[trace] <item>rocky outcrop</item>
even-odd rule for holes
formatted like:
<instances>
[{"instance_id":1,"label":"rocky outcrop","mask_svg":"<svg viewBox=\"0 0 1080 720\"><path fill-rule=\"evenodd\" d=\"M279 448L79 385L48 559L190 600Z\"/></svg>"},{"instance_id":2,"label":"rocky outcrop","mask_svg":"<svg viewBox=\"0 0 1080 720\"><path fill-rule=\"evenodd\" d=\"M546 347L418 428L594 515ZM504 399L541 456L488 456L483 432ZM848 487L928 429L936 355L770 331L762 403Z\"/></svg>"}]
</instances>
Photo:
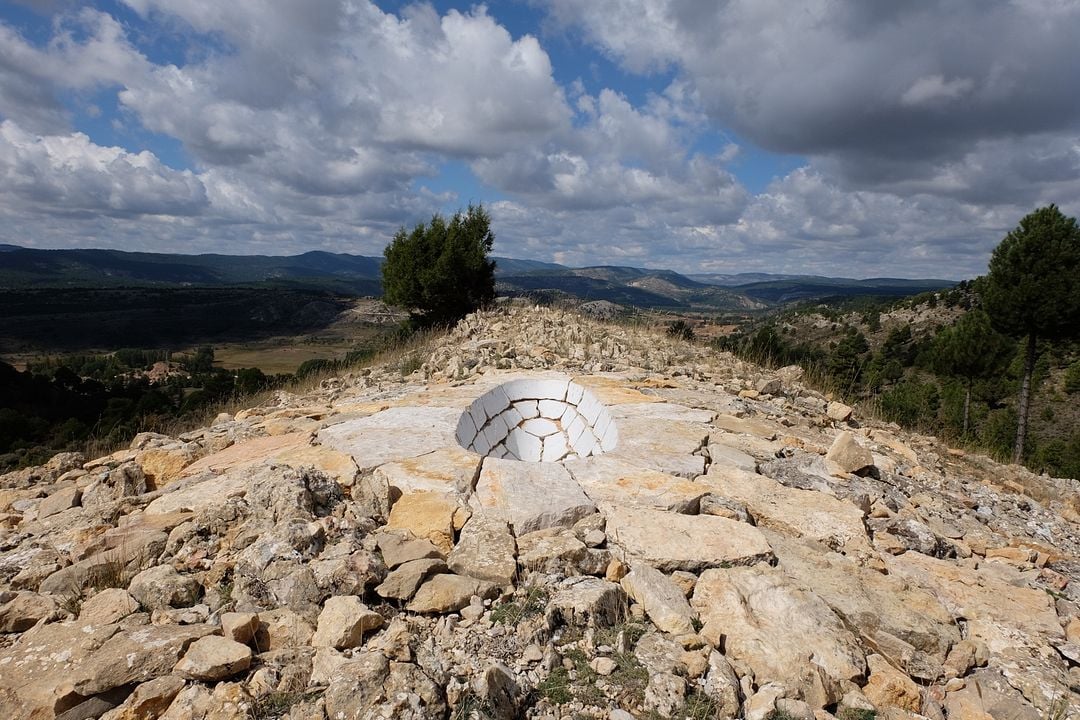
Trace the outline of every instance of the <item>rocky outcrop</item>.
<instances>
[{"instance_id":1,"label":"rocky outcrop","mask_svg":"<svg viewBox=\"0 0 1080 720\"><path fill-rule=\"evenodd\" d=\"M96 460L69 454L0 480L0 717L18 719L336 718L778 717L812 720L927 717L935 720L1080 719L1080 502L1075 481L1038 477L879 423L807 386L798 367L768 372L721 353L636 327L606 325L556 310L511 305L469 317L423 352L419 370L404 377L397 362L347 373L301 395L277 393L273 400L177 438L143 434L129 448ZM536 463L486 457L459 446L456 429L463 412L508 381L557 379L558 387L586 389L617 429L618 441L596 456ZM599 418L599 408L583 402L575 410Z\"/></svg>"}]
</instances>

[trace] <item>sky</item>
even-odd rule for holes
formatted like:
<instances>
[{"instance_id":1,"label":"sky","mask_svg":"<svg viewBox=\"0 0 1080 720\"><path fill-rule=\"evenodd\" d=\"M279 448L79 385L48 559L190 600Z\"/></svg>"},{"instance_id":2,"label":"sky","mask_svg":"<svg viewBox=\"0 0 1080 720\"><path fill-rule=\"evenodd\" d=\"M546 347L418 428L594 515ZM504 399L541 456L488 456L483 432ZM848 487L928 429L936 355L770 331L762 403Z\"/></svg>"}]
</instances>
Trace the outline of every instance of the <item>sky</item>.
<instances>
[{"instance_id":1,"label":"sky","mask_svg":"<svg viewBox=\"0 0 1080 720\"><path fill-rule=\"evenodd\" d=\"M964 279L984 273L992 249L1031 209L1055 202L1070 216L1080 209L1080 0L802 0L507 0L485 4L342 0L0 0L0 243L45 248L99 247L157 252L285 255L320 250L377 256L398 229L481 202L491 213L497 255L576 265L629 265L701 273L761 272Z\"/></svg>"}]
</instances>

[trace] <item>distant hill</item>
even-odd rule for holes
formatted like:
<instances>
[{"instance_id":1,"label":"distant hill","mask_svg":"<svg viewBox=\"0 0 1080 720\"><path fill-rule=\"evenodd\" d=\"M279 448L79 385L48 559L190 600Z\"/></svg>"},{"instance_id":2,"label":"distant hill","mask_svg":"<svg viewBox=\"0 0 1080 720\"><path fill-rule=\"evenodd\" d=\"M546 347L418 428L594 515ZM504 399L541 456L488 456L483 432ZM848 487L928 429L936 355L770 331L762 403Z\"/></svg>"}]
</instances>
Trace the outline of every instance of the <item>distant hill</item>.
<instances>
[{"instance_id":1,"label":"distant hill","mask_svg":"<svg viewBox=\"0 0 1080 720\"><path fill-rule=\"evenodd\" d=\"M317 251L291 256L202 254L194 255L149 253L96 249L40 250L0 244L0 289L160 287L281 287L293 289L330 291L350 295L381 295L381 258ZM540 261L495 257L498 292L508 295L540 294L653 308L712 311L754 311L799 300L865 295L897 297L950 287L956 283L943 280L913 280L882 278L868 280L759 273L683 275L669 270L618 266L571 267Z\"/></svg>"}]
</instances>

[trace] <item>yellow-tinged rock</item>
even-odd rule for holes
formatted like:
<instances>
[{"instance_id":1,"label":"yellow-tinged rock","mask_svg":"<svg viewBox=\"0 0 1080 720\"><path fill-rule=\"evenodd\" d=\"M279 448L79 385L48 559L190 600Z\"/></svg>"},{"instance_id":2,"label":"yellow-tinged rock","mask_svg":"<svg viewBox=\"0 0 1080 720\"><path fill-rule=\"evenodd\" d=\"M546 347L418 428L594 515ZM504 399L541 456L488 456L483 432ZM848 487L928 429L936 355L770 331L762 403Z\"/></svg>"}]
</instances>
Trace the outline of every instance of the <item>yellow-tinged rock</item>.
<instances>
[{"instance_id":1,"label":"yellow-tinged rock","mask_svg":"<svg viewBox=\"0 0 1080 720\"><path fill-rule=\"evenodd\" d=\"M191 477L203 472L211 471L218 474L233 468L261 463L269 457L289 449L298 449L310 445L311 433L304 432L276 436L262 437L235 444L221 451L205 457L184 468L183 477Z\"/></svg>"},{"instance_id":2,"label":"yellow-tinged rock","mask_svg":"<svg viewBox=\"0 0 1080 720\"><path fill-rule=\"evenodd\" d=\"M574 377L573 381L590 391L603 403L608 406L621 404L636 403L650 403L663 402L663 398L645 394L631 387L626 387L629 383L627 379L590 375Z\"/></svg>"},{"instance_id":3,"label":"yellow-tinged rock","mask_svg":"<svg viewBox=\"0 0 1080 720\"><path fill-rule=\"evenodd\" d=\"M447 493L467 493L471 491L482 457L455 445L442 448L418 457L408 458L385 464L376 469L375 474L384 478L389 487L395 488L402 494L424 491Z\"/></svg>"},{"instance_id":4,"label":"yellow-tinged rock","mask_svg":"<svg viewBox=\"0 0 1080 720\"><path fill-rule=\"evenodd\" d=\"M273 462L297 468L311 466L323 472L332 477L342 486L349 487L354 484L358 468L352 456L320 445L289 445L271 458Z\"/></svg>"},{"instance_id":5,"label":"yellow-tinged rock","mask_svg":"<svg viewBox=\"0 0 1080 720\"><path fill-rule=\"evenodd\" d=\"M409 532L416 537L426 539L445 553L449 553L454 544L454 518L459 506L457 497L438 492L422 491L407 494L398 499L391 510L387 525L387 529L401 529Z\"/></svg>"},{"instance_id":6,"label":"yellow-tinged rock","mask_svg":"<svg viewBox=\"0 0 1080 720\"><path fill-rule=\"evenodd\" d=\"M867 699L879 708L895 707L915 713L919 712L922 706L920 688L912 679L894 668L881 655L871 655L866 658L870 671L867 684L862 690Z\"/></svg>"}]
</instances>

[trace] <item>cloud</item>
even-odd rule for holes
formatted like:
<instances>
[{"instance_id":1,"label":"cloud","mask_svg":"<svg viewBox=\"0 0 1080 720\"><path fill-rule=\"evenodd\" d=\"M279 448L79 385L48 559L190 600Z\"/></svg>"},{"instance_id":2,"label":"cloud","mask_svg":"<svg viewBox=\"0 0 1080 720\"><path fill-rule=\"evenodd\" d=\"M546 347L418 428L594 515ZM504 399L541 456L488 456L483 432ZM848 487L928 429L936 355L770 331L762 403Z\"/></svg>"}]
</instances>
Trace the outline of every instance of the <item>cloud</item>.
<instances>
[{"instance_id":1,"label":"cloud","mask_svg":"<svg viewBox=\"0 0 1080 720\"><path fill-rule=\"evenodd\" d=\"M631 71L644 72L669 66L677 69L679 80L692 85L713 120L761 146L779 152L835 159L838 171L865 176L864 164L890 170L882 179L893 181L930 172L929 168L961 158L980 142L1050 133L1075 133L1080 121L1080 94L1071 91L1080 61L1080 4L1060 2L986 2L982 0L929 0L911 3L868 3L857 0L817 0L794 7L784 0L732 0L728 2L657 0L549 0L550 14L564 25L580 28L591 41Z\"/></svg>"},{"instance_id":2,"label":"cloud","mask_svg":"<svg viewBox=\"0 0 1080 720\"><path fill-rule=\"evenodd\" d=\"M85 134L37 136L27 132L12 121L6 120L0 123L0 175L3 179L8 200L46 208L52 213L82 216L92 212L117 217L152 215L186 216L199 213L207 204L207 193L202 183L191 171L175 171L165 166L149 151L134 154L115 147L103 147L93 144Z\"/></svg>"}]
</instances>

